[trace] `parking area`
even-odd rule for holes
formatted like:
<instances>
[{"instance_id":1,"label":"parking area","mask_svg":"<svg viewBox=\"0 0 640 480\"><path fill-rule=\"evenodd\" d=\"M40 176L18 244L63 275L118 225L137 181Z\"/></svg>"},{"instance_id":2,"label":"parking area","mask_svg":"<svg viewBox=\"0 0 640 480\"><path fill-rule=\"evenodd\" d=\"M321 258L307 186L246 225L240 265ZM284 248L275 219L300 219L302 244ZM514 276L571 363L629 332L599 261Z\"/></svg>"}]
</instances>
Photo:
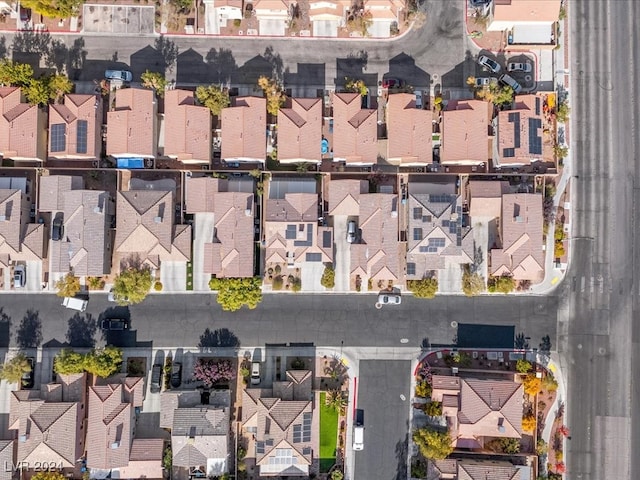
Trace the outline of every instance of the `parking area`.
<instances>
[{"instance_id":1,"label":"parking area","mask_svg":"<svg viewBox=\"0 0 640 480\"><path fill-rule=\"evenodd\" d=\"M186 262L182 261L163 261L160 270L160 281L162 284L162 290L168 292L182 292L186 291L186 285L187 273Z\"/></svg>"},{"instance_id":2,"label":"parking area","mask_svg":"<svg viewBox=\"0 0 640 480\"><path fill-rule=\"evenodd\" d=\"M496 57L488 53L484 53L478 57L476 72L476 78L486 78L499 79L504 73L512 78L522 87L523 91L529 91L535 89L537 80L536 70L538 67L535 60L532 56L524 54L520 54L507 57L501 54ZM481 64L481 59L486 56L489 60Z\"/></svg>"},{"instance_id":3,"label":"parking area","mask_svg":"<svg viewBox=\"0 0 640 480\"><path fill-rule=\"evenodd\" d=\"M153 34L155 21L155 7L151 6L105 5L88 4L83 5L83 32L98 33Z\"/></svg>"},{"instance_id":4,"label":"parking area","mask_svg":"<svg viewBox=\"0 0 640 480\"><path fill-rule=\"evenodd\" d=\"M364 447L362 451L353 452L355 459L355 471L352 478L398 480L407 478L407 466L410 402L411 396L410 386L411 370L411 361L383 360L368 360L359 362L359 371L357 399L357 408L364 410Z\"/></svg>"}]
</instances>

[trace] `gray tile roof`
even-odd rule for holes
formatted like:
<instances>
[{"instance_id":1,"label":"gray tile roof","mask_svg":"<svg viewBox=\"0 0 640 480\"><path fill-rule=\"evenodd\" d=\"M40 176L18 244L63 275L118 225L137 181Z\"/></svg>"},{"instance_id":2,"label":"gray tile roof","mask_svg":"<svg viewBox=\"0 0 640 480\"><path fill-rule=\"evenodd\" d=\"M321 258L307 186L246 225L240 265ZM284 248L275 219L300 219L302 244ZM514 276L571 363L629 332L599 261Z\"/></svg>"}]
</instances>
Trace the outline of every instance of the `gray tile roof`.
<instances>
[{"instance_id":1,"label":"gray tile roof","mask_svg":"<svg viewBox=\"0 0 640 480\"><path fill-rule=\"evenodd\" d=\"M174 413L172 437L173 465L181 467L194 467L207 465L209 459L216 459L226 461L228 450L228 437L230 417L229 408L219 408L202 405L194 408L178 408Z\"/></svg>"},{"instance_id":2,"label":"gray tile roof","mask_svg":"<svg viewBox=\"0 0 640 480\"><path fill-rule=\"evenodd\" d=\"M0 440L0 463L4 468L0 468L0 480L12 480L13 476L13 469L9 467L15 463L13 456L14 452L14 444L13 440Z\"/></svg>"}]
</instances>

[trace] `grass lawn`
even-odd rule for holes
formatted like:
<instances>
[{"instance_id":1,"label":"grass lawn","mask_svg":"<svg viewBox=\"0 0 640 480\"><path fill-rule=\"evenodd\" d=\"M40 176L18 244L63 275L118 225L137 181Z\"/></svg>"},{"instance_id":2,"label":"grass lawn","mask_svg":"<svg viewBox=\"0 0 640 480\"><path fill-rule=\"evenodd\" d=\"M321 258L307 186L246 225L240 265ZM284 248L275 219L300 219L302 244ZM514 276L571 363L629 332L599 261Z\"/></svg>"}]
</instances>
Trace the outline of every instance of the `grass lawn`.
<instances>
[{"instance_id":1,"label":"grass lawn","mask_svg":"<svg viewBox=\"0 0 640 480\"><path fill-rule=\"evenodd\" d=\"M338 413L333 409L326 405L326 392L320 392L320 444L319 450L320 472L327 472L335 463L337 441L338 423Z\"/></svg>"}]
</instances>

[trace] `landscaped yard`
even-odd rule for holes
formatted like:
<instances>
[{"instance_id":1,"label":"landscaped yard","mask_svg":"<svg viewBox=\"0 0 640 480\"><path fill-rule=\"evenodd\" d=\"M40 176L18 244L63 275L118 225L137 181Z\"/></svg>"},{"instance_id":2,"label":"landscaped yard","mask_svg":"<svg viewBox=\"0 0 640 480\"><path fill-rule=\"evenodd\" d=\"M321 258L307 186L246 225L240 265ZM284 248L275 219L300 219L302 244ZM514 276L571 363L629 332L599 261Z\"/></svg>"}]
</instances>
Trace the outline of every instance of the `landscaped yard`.
<instances>
[{"instance_id":1,"label":"landscaped yard","mask_svg":"<svg viewBox=\"0 0 640 480\"><path fill-rule=\"evenodd\" d=\"M335 458L337 442L338 414L331 406L326 406L326 392L321 392L319 404L320 412L320 472L328 472L335 462Z\"/></svg>"}]
</instances>

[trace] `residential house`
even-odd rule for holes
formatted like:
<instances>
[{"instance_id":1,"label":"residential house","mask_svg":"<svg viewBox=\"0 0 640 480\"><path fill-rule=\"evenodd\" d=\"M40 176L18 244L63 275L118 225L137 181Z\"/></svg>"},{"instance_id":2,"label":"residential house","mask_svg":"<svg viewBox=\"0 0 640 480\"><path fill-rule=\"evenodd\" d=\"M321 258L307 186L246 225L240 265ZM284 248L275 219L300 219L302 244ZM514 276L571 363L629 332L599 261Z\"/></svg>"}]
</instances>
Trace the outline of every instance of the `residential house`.
<instances>
[{"instance_id":1,"label":"residential house","mask_svg":"<svg viewBox=\"0 0 640 480\"><path fill-rule=\"evenodd\" d=\"M498 139L494 142L493 155L494 164L498 166L521 166L526 165L543 160L543 113L542 109L543 101L542 97L538 95L523 95L516 97L513 109L500 111L494 121Z\"/></svg>"},{"instance_id":2,"label":"residential house","mask_svg":"<svg viewBox=\"0 0 640 480\"><path fill-rule=\"evenodd\" d=\"M318 416L313 413L312 372L307 370L288 370L284 381L274 381L271 389L249 388L243 390L241 421L243 431L256 439L252 442L253 450L247 451L247 457L254 458L260 476L282 476L309 477L315 454L318 459Z\"/></svg>"},{"instance_id":3,"label":"residential house","mask_svg":"<svg viewBox=\"0 0 640 480\"><path fill-rule=\"evenodd\" d=\"M160 438L145 439L139 438L134 438L131 445L128 466L117 468L119 478L126 479L142 478L159 480L164 478L163 458L164 456L164 440Z\"/></svg>"},{"instance_id":4,"label":"residential house","mask_svg":"<svg viewBox=\"0 0 640 480\"><path fill-rule=\"evenodd\" d=\"M0 465L3 465L5 468L0 469L0 480L13 480L14 476L14 469L9 466L15 465L14 454L14 440L0 440Z\"/></svg>"},{"instance_id":5,"label":"residential house","mask_svg":"<svg viewBox=\"0 0 640 480\"><path fill-rule=\"evenodd\" d=\"M212 152L212 121L210 109L197 105L192 91L175 89L166 91L164 103L165 107L164 116L164 155L178 160L185 164L210 164Z\"/></svg>"},{"instance_id":6,"label":"residential house","mask_svg":"<svg viewBox=\"0 0 640 480\"><path fill-rule=\"evenodd\" d=\"M453 445L458 448L470 449L483 448L485 440L489 441L493 438L522 438L523 385L509 380L479 379L448 376L432 375L432 400L441 403Z\"/></svg>"},{"instance_id":7,"label":"residential house","mask_svg":"<svg viewBox=\"0 0 640 480\"><path fill-rule=\"evenodd\" d=\"M222 475L230 470L228 462L229 450L230 411L230 392L226 390L216 390L209 393L208 404L202 404L203 399L200 391L174 391L164 392L161 397L161 411L160 424L161 428L171 428L173 467L186 470L190 476L215 476Z\"/></svg>"},{"instance_id":8,"label":"residential house","mask_svg":"<svg viewBox=\"0 0 640 480\"><path fill-rule=\"evenodd\" d=\"M345 25L345 14L346 10L350 5L349 1L345 0L340 1L328 0L312 1L309 4L309 18L312 24L313 37L337 37L339 28Z\"/></svg>"},{"instance_id":9,"label":"residential house","mask_svg":"<svg viewBox=\"0 0 640 480\"><path fill-rule=\"evenodd\" d=\"M377 110L362 108L362 96L357 93L335 93L333 97L333 160L339 162L344 162L348 165L372 165L377 163L378 157L377 130Z\"/></svg>"},{"instance_id":10,"label":"residential house","mask_svg":"<svg viewBox=\"0 0 640 480\"><path fill-rule=\"evenodd\" d=\"M456 192L455 182L440 183L432 182L411 182L409 186L408 208L409 216L407 264L407 280L419 280L438 272L438 277L445 272L460 272L462 265L474 262L474 242L471 224L463 197ZM447 287L440 283L441 290Z\"/></svg>"},{"instance_id":11,"label":"residential house","mask_svg":"<svg viewBox=\"0 0 640 480\"><path fill-rule=\"evenodd\" d=\"M97 95L73 94L66 94L63 99L63 103L57 103L49 106L49 159L64 159L93 160L100 158L102 151L102 145L101 128L103 115L101 98Z\"/></svg>"},{"instance_id":12,"label":"residential house","mask_svg":"<svg viewBox=\"0 0 640 480\"><path fill-rule=\"evenodd\" d=\"M46 117L36 105L31 105L22 101L22 94L20 88L14 87L0 87L0 157L18 162L43 162L46 158Z\"/></svg>"},{"instance_id":13,"label":"residential house","mask_svg":"<svg viewBox=\"0 0 640 480\"><path fill-rule=\"evenodd\" d=\"M117 214L114 260L113 265L119 266L122 260L128 261L136 259L153 270L161 270L162 262L172 262L172 265L181 264L186 269L186 263L191 257L191 225L179 225L174 223L174 200L172 191L144 190L118 191L116 204Z\"/></svg>"},{"instance_id":14,"label":"residential house","mask_svg":"<svg viewBox=\"0 0 640 480\"><path fill-rule=\"evenodd\" d=\"M489 221L500 218L502 213L502 196L510 192L509 184L505 181L496 181L472 180L468 182L468 191L470 199L470 206L469 211L472 221L476 219L481 219Z\"/></svg>"},{"instance_id":15,"label":"residential house","mask_svg":"<svg viewBox=\"0 0 640 480\"><path fill-rule=\"evenodd\" d=\"M44 224L29 223L31 202L27 200L27 196L22 189L10 188L6 189L2 188L0 192L0 272L11 268L20 263L26 264L29 269L42 269L42 261L44 256L45 228ZM27 280L27 288L40 290L41 274L31 277L39 279L37 285L30 285Z\"/></svg>"},{"instance_id":16,"label":"residential house","mask_svg":"<svg viewBox=\"0 0 640 480\"><path fill-rule=\"evenodd\" d=\"M107 379L100 379L88 389L88 420L86 446L86 462L88 468L99 470L112 470L128 466L135 429L135 409L142 406L144 391L144 377L126 377L122 375Z\"/></svg>"},{"instance_id":17,"label":"residential house","mask_svg":"<svg viewBox=\"0 0 640 480\"><path fill-rule=\"evenodd\" d=\"M525 46L530 48L532 46L553 48L556 44L558 37L556 21L558 21L562 4L561 0L494 0L489 7L487 30L504 32L507 39L507 48L512 47Z\"/></svg>"},{"instance_id":18,"label":"residential house","mask_svg":"<svg viewBox=\"0 0 640 480\"><path fill-rule=\"evenodd\" d=\"M364 282L365 286L370 280L375 288L385 288L390 284L404 283L400 261L404 254L406 246L399 242L398 213L398 199L395 193L368 193L368 185L367 181L349 180L333 180L328 184L329 215L345 215L351 217L358 217L358 226L360 234L357 242L350 244L350 271L351 283L357 286Z\"/></svg>"},{"instance_id":19,"label":"residential house","mask_svg":"<svg viewBox=\"0 0 640 480\"><path fill-rule=\"evenodd\" d=\"M219 278L225 277L229 278L250 277L254 276L254 214L255 210L253 188L253 183L248 181L251 191L229 191L230 180L208 177L188 177L185 183L186 193L186 213L195 215L193 257L194 289L208 289L208 280L214 275ZM202 276L202 281L197 280Z\"/></svg>"},{"instance_id":20,"label":"residential house","mask_svg":"<svg viewBox=\"0 0 640 480\"><path fill-rule=\"evenodd\" d=\"M71 271L78 277L95 276L99 277L108 274L111 269L111 226L115 209L115 205L109 193L105 191L84 189L83 177L62 175L49 175L40 177L40 192L39 211L50 212L53 218L62 217L64 234L59 241L51 241L49 249L50 273L64 275Z\"/></svg>"},{"instance_id":21,"label":"residential house","mask_svg":"<svg viewBox=\"0 0 640 480\"><path fill-rule=\"evenodd\" d=\"M321 150L322 132L322 117L323 119L322 98L293 98L285 108L281 108L278 113L278 136L282 141L278 143L278 160L282 163L312 163L319 164L322 160Z\"/></svg>"},{"instance_id":22,"label":"residential house","mask_svg":"<svg viewBox=\"0 0 640 480\"><path fill-rule=\"evenodd\" d=\"M370 24L367 29L368 36L378 38L387 38L391 36L392 26L397 27L403 7L403 2L399 0L367 0L364 2L364 9L370 17Z\"/></svg>"},{"instance_id":23,"label":"residential house","mask_svg":"<svg viewBox=\"0 0 640 480\"><path fill-rule=\"evenodd\" d=\"M416 108L414 94L407 93L389 94L386 108L387 142L387 161L402 166L424 166L432 162L432 127L431 123L432 115L431 111Z\"/></svg>"},{"instance_id":24,"label":"residential house","mask_svg":"<svg viewBox=\"0 0 640 480\"><path fill-rule=\"evenodd\" d=\"M500 221L500 232L501 248L495 248L491 250L491 274L495 276L510 275L517 281L530 281L535 283L541 281L544 275L543 224L543 198L541 194L518 193L502 195L502 213Z\"/></svg>"},{"instance_id":25,"label":"residential house","mask_svg":"<svg viewBox=\"0 0 640 480\"><path fill-rule=\"evenodd\" d=\"M10 397L9 430L14 431L17 439L15 446L15 462L33 466L46 464L62 466L63 474L72 473L77 461L84 455L85 449L84 435L86 374L76 374L72 375L58 375L58 383L41 384L40 389L30 390L19 390L11 392Z\"/></svg>"},{"instance_id":26,"label":"residential house","mask_svg":"<svg viewBox=\"0 0 640 480\"><path fill-rule=\"evenodd\" d=\"M133 88L125 88L115 91L115 106L107 114L107 154L117 159L121 159L121 165L126 169L125 162L129 159L154 159L157 152L157 106L153 90Z\"/></svg>"},{"instance_id":27,"label":"residential house","mask_svg":"<svg viewBox=\"0 0 640 480\"><path fill-rule=\"evenodd\" d=\"M242 20L242 0L203 0L205 7L205 24L204 33L208 35L216 34L221 34L221 29L227 27L229 21L238 20Z\"/></svg>"},{"instance_id":28,"label":"residential house","mask_svg":"<svg viewBox=\"0 0 640 480\"><path fill-rule=\"evenodd\" d=\"M489 479L496 480L530 480L532 477L531 467L527 465L514 465L508 461L496 460L454 459L448 458L441 460L429 461L427 478L431 480L485 480Z\"/></svg>"},{"instance_id":29,"label":"residential house","mask_svg":"<svg viewBox=\"0 0 640 480\"><path fill-rule=\"evenodd\" d=\"M266 247L265 264L286 264L290 266L300 266L307 262L333 262L333 227L318 226L318 195L315 191L316 186L315 179L308 181L301 180L273 179L269 185L269 197L265 202L264 225L264 234Z\"/></svg>"},{"instance_id":30,"label":"residential house","mask_svg":"<svg viewBox=\"0 0 640 480\"><path fill-rule=\"evenodd\" d=\"M255 0L253 3L253 10L259 23L259 34L262 36L284 36L287 28L290 17L290 3L286 0Z\"/></svg>"},{"instance_id":31,"label":"residential house","mask_svg":"<svg viewBox=\"0 0 640 480\"><path fill-rule=\"evenodd\" d=\"M479 165L488 162L492 156L492 147L490 141L492 137L492 122L493 107L492 103L480 100L450 100L447 104L447 108L442 113L442 129L441 136L440 157L442 165Z\"/></svg>"},{"instance_id":32,"label":"residential house","mask_svg":"<svg viewBox=\"0 0 640 480\"><path fill-rule=\"evenodd\" d=\"M231 106L223 109L221 115L222 130L221 157L226 163L251 162L264 163L266 156L266 99L261 97L233 97Z\"/></svg>"}]
</instances>

